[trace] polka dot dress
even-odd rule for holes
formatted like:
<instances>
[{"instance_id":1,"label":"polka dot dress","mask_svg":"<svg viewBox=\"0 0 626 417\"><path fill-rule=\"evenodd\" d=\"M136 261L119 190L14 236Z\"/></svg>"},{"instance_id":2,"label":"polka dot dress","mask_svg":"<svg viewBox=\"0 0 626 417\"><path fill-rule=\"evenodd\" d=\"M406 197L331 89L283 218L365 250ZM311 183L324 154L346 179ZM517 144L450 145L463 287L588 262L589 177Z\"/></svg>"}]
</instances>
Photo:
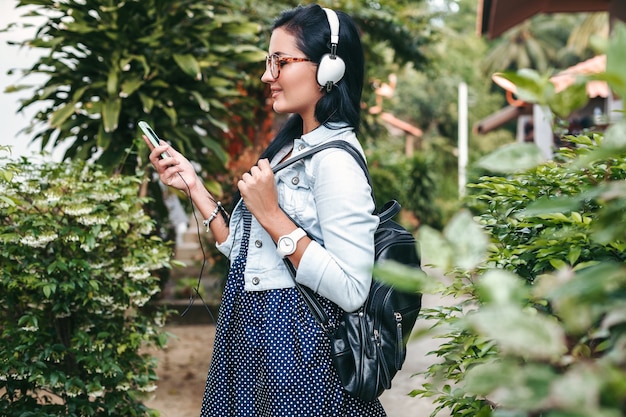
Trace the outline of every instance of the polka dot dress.
<instances>
[{"instance_id":1,"label":"polka dot dress","mask_svg":"<svg viewBox=\"0 0 626 417\"><path fill-rule=\"evenodd\" d=\"M382 417L386 415L379 401L364 402L349 395L342 389L331 362L328 339L311 315L300 295L295 288L253 292L244 291L244 272L250 234L251 214L245 209L243 221L243 233L241 249L231 266L220 308L214 349L202 404L201 417ZM329 314L337 316L340 312L337 306L321 297L322 304Z\"/></svg>"}]
</instances>

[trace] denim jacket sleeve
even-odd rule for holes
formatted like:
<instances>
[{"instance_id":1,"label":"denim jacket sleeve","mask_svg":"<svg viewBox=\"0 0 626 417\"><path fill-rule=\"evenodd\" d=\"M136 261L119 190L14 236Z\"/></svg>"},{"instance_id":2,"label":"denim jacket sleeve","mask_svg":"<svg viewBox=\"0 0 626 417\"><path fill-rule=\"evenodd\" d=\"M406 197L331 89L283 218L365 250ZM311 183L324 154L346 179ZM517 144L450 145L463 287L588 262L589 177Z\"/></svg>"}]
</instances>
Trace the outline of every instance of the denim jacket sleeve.
<instances>
[{"instance_id":1,"label":"denim jacket sleeve","mask_svg":"<svg viewBox=\"0 0 626 417\"><path fill-rule=\"evenodd\" d=\"M373 236L378 223L378 217L373 215L374 205L371 195L371 189L361 168L351 155L342 149L331 148L318 153L278 172L276 178L279 202L284 211L314 238L301 259L297 273L296 280L337 304L346 311L354 311L364 303L370 288L374 254ZM293 287L294 283L281 258L276 254L274 242L263 228L253 218L244 276L245 291L257 291ZM218 245L218 249L232 259L239 253L241 234L241 203L233 211L230 223L230 232L226 241ZM344 130L327 131L320 140L308 142L304 139L295 139L294 144L294 155L327 140L344 139L361 149L352 129ZM315 132L320 137L325 131Z\"/></svg>"},{"instance_id":2,"label":"denim jacket sleeve","mask_svg":"<svg viewBox=\"0 0 626 417\"><path fill-rule=\"evenodd\" d=\"M302 257L297 273L297 281L339 305L344 311L355 311L363 304L368 294L371 283L374 258L374 233L378 225L378 217L373 215L374 205L371 194L371 189L361 168L351 155L341 149L330 149L313 158L311 167L315 178L313 193L317 214L319 228L313 228L320 233L309 246Z\"/></svg>"}]
</instances>

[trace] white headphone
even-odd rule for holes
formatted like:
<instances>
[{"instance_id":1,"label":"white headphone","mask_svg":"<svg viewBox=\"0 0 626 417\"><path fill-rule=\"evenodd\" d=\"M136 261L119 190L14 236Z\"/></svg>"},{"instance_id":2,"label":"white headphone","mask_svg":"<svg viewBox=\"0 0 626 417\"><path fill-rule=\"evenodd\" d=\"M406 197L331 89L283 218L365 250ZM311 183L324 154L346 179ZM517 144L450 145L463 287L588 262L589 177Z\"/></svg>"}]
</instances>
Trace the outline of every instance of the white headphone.
<instances>
[{"instance_id":1,"label":"white headphone","mask_svg":"<svg viewBox=\"0 0 626 417\"><path fill-rule=\"evenodd\" d=\"M326 13L330 28L331 35L330 40L330 53L323 56L317 68L317 82L322 88L326 88L327 93L331 91L333 86L337 84L343 77L345 73L345 64L343 60L336 55L339 38L339 30L340 26L337 14L333 10L326 8L322 8Z\"/></svg>"}]
</instances>

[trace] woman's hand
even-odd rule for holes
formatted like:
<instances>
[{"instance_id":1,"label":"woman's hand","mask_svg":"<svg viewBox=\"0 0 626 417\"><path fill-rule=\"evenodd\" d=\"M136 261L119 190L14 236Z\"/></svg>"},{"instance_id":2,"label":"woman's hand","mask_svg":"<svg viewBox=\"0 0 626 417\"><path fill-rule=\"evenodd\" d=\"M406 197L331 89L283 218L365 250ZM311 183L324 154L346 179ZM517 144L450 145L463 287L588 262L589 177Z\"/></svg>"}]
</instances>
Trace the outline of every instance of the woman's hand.
<instances>
[{"instance_id":1,"label":"woman's hand","mask_svg":"<svg viewBox=\"0 0 626 417\"><path fill-rule=\"evenodd\" d=\"M257 165L252 167L249 173L245 173L237 184L242 197L248 209L262 225L276 216L277 213L281 211L278 205L278 201L276 185L273 171L267 159L261 159Z\"/></svg>"},{"instance_id":2,"label":"woman's hand","mask_svg":"<svg viewBox=\"0 0 626 417\"><path fill-rule=\"evenodd\" d=\"M161 141L159 146L153 148L149 156L151 162L158 174L160 179L164 184L183 191L189 195L195 188L199 182L196 172L191 163L181 154L164 141ZM147 137L143 136L144 141L152 148L151 144ZM169 155L162 159L162 153Z\"/></svg>"}]
</instances>

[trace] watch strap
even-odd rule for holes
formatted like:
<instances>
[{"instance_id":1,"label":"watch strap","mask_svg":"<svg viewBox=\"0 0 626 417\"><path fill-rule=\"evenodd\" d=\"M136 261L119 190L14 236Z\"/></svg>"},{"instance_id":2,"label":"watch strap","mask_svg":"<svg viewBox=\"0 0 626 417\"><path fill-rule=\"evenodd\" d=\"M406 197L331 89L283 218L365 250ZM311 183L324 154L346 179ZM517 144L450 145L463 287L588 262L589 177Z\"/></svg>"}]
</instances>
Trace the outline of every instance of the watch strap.
<instances>
[{"instance_id":1,"label":"watch strap","mask_svg":"<svg viewBox=\"0 0 626 417\"><path fill-rule=\"evenodd\" d=\"M278 239L277 248L277 253L283 258L294 253L297 247L298 241L307 235L307 231L299 227L287 235L282 236ZM293 251L288 253L284 253L280 248L280 241L286 238L288 238L293 241L294 244Z\"/></svg>"},{"instance_id":2,"label":"watch strap","mask_svg":"<svg viewBox=\"0 0 626 417\"><path fill-rule=\"evenodd\" d=\"M298 241L307 235L307 232L303 229L299 227L296 229L288 235L288 236L292 238L297 245L297 243Z\"/></svg>"}]
</instances>

